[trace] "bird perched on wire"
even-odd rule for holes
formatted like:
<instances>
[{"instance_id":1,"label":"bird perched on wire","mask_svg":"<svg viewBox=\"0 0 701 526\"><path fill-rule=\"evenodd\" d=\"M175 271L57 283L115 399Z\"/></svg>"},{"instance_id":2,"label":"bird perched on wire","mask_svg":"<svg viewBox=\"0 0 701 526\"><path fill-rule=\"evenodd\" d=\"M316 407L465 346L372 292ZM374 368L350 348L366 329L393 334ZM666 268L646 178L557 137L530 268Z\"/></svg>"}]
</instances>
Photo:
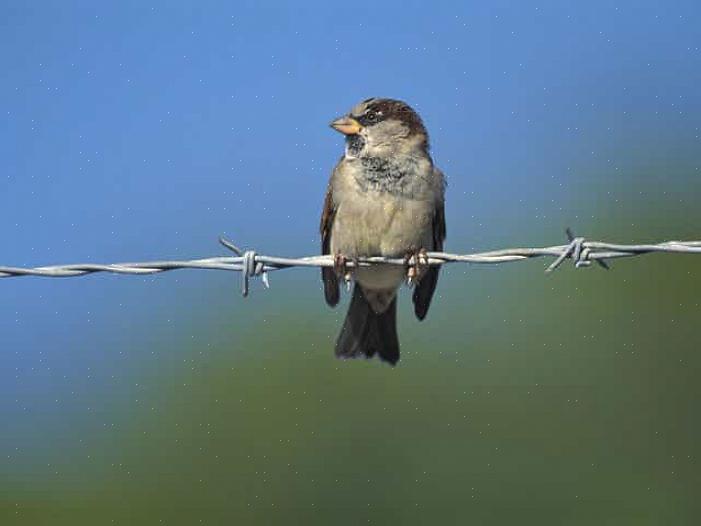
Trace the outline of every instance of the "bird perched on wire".
<instances>
[{"instance_id":1,"label":"bird perched on wire","mask_svg":"<svg viewBox=\"0 0 701 526\"><path fill-rule=\"evenodd\" d=\"M397 290L405 279L414 287L412 296L415 314L420 321L425 318L438 280L439 266L428 266L426 251L442 251L446 233L444 207L444 176L434 164L429 152L429 138L421 118L411 107L402 101L382 98L370 98L356 105L348 114L333 121L330 126L346 136L345 153L334 168L327 190L320 225L322 253L334 255L335 267L321 269L326 302L333 307L339 302L339 280L355 280L351 302L335 347L335 354L342 358L371 357L377 354L380 359L394 365L399 360L400 352L396 326ZM375 265L368 267L355 267L349 273L346 264L362 256L405 257L407 268L394 265Z\"/></svg>"}]
</instances>

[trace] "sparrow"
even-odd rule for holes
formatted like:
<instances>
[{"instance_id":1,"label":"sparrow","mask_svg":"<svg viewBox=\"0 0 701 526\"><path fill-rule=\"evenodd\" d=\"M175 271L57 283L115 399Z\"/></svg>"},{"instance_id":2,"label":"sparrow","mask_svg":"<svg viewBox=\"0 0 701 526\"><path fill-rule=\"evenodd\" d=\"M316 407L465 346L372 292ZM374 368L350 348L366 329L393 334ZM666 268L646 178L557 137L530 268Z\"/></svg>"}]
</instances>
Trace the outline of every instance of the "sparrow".
<instances>
[{"instance_id":1,"label":"sparrow","mask_svg":"<svg viewBox=\"0 0 701 526\"><path fill-rule=\"evenodd\" d=\"M320 226L322 254L334 255L334 266L321 268L325 300L332 308L338 304L340 280L354 280L352 297L346 317L335 345L335 355L342 358L371 357L378 355L381 360L393 365L399 361L400 349L396 325L397 291L406 279L414 288L412 298L416 317L421 321L426 317L438 279L439 266L428 266L426 251L442 251L446 233L444 206L444 175L434 164L429 151L429 137L421 118L408 104L399 100L384 98L369 98L356 105L349 113L333 121L330 126L345 136L345 151L333 170L326 192ZM352 272L347 272L346 264L360 257L380 256L405 259L407 266L391 265L353 266Z\"/></svg>"}]
</instances>

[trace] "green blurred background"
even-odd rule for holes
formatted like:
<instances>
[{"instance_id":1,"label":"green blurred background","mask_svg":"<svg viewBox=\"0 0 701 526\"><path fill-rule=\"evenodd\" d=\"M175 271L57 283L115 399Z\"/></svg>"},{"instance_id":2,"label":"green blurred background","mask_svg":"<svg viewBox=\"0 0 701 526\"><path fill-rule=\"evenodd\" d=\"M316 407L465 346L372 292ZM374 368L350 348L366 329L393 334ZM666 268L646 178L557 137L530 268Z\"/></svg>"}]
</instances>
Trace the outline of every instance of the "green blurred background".
<instances>
[{"instance_id":1,"label":"green blurred background","mask_svg":"<svg viewBox=\"0 0 701 526\"><path fill-rule=\"evenodd\" d=\"M419 324L410 315L406 290L399 322L404 354L397 368L374 362L339 362L332 357L332 345L344 306L330 313L322 303L314 275L300 269L274 273L270 292L257 287L246 301L236 296L236 284L223 276L188 298L190 316L167 306L149 322L151 337L137 340L119 352L123 359L146 361L148 369L131 375L129 387L106 375L104 388L77 412L62 416L72 424L49 439L60 455L2 483L3 524L287 524L291 523L390 524L693 524L699 516L698 487L699 402L699 267L693 256L653 256L613 262L612 270L564 268L547 277L540 262L509 264L496 268L451 266L443 272L440 293L428 321ZM653 238L692 237L693 229L673 225L665 210L657 208L642 216L640 228ZM615 209L600 230L615 235L627 226ZM30 452L22 447L2 461L11 466ZM92 323L108 327L110 320L98 314ZM697 211L687 210L686 220L701 219ZM176 316L184 326L174 327L168 317ZM91 428L86 435L73 425Z\"/></svg>"},{"instance_id":2,"label":"green blurred background","mask_svg":"<svg viewBox=\"0 0 701 526\"><path fill-rule=\"evenodd\" d=\"M687 525L701 522L699 451L701 265L697 255L652 255L611 262L612 270L564 268L545 276L546 260L487 266L450 265L443 270L429 318L420 324L412 316L408 291L402 291L399 319L402 359L395 369L375 361L337 361L332 349L347 303L332 311L324 304L316 270L292 269L271 274L271 291L254 282L250 298L239 297L238 275L201 271L142 277L95 276L65 280L6 280L0 283L1 335L0 525L434 524ZM150 10L140 7L5 6L6 118L1 132L8 177L0 180L0 214L6 239L2 263L33 265L79 260L106 261L211 255L220 232L270 255L307 255L319 250L315 230L326 178L342 146L325 123L367 95L403 96L420 108L434 139L436 158L448 175L448 249L455 252L562 243L566 225L591 239L625 243L699 238L701 181L698 8L692 3L668 4L645 2L618 6L551 3L486 6L400 4L377 7L214 5ZM294 134L278 134L265 126L284 113L299 126ZM416 60L432 74L415 81L407 72ZM60 100L44 101L46 84L60 87ZM237 63L218 50L234 38ZM238 140L226 134L234 121L247 130ZM39 102L52 109L43 121L33 113ZM61 78L74 62L82 74ZM278 160L265 146L288 151ZM41 138L27 128L36 117ZM236 105L224 104L233 88ZM63 147L76 159L55 155Z\"/></svg>"}]
</instances>

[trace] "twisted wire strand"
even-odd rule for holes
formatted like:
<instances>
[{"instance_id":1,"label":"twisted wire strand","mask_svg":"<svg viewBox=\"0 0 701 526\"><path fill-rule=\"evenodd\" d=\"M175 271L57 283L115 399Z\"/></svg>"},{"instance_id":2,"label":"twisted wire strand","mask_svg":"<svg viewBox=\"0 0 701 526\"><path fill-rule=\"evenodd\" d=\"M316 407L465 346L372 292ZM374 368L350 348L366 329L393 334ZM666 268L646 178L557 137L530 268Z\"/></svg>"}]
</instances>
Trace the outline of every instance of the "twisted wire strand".
<instances>
[{"instance_id":1,"label":"twisted wire strand","mask_svg":"<svg viewBox=\"0 0 701 526\"><path fill-rule=\"evenodd\" d=\"M0 266L0 278L27 276L56 277L72 277L98 273L106 273L136 275L150 275L180 269L216 270L240 272L242 276L242 293L245 297L249 291L249 277L260 276L268 287L268 272L295 267L333 267L335 263L334 255L323 255L294 258L261 255L251 250L242 250L226 239L220 237L220 243L237 255L233 256L185 260L176 260L107 264L90 263L46 266L31 268ZM495 264L522 261L535 258L550 257L555 259L546 269L546 273L554 271L567 259L573 260L576 268L587 267L594 261L607 268L607 260L637 256L654 253L701 254L701 241L669 241L653 244L619 244L597 241L588 241L581 237L576 237L567 229L569 244L530 248L511 248L465 254L455 254L444 252L428 252L422 262L431 265L440 265L452 263ZM347 268L382 264L399 265L415 264L414 258L366 257L347 262Z\"/></svg>"}]
</instances>

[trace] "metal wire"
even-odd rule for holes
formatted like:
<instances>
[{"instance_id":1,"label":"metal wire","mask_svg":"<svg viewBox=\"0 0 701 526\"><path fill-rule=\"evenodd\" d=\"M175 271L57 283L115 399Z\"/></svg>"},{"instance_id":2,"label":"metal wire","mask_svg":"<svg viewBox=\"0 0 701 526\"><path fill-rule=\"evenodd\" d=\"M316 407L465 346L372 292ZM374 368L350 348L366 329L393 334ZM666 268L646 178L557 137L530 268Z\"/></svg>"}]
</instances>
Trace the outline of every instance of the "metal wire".
<instances>
[{"instance_id":1,"label":"metal wire","mask_svg":"<svg viewBox=\"0 0 701 526\"><path fill-rule=\"evenodd\" d=\"M220 270L241 272L241 290L245 297L249 291L249 277L261 276L265 285L269 287L268 272L294 267L334 267L335 257L330 255L290 258L260 255L251 250L242 250L226 239L220 237L220 243L237 255L233 257L217 257L179 261L160 261L108 264L77 264L46 266L33 268L10 267L0 266L0 278L27 276L56 277L71 277L103 272L104 273L146 275L160 273L178 269ZM567 259L571 259L577 268L586 267L595 262L608 269L606 260L638 256L651 253L701 254L701 241L670 241L653 244L629 245L586 240L582 237L576 237L567 228L568 244L536 248L512 248L467 254L454 254L443 252L428 252L422 262L431 265L441 265L449 263L495 264L519 261L541 257L551 257L555 260L546 268L546 272L553 272ZM350 269L359 266L368 266L381 264L402 265L415 264L414 258L365 257L347 261L346 267Z\"/></svg>"}]
</instances>

